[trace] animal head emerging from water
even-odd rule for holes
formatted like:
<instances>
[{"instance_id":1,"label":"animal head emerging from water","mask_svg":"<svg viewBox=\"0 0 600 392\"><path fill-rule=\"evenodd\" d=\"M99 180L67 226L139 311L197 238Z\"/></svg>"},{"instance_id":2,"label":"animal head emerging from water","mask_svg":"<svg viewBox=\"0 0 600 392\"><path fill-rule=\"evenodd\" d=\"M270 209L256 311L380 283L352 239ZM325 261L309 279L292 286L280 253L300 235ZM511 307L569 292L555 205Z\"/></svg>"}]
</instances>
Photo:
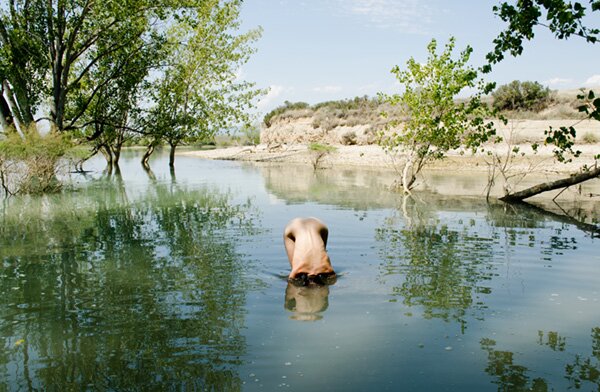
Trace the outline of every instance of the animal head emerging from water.
<instances>
[{"instance_id":1,"label":"animal head emerging from water","mask_svg":"<svg viewBox=\"0 0 600 392\"><path fill-rule=\"evenodd\" d=\"M285 226L283 239L286 251L291 267L291 271L289 275L289 279L299 279L305 283L313 282L322 284L325 276L335 275L333 268L326 250L328 235L329 232L327 227L323 222L316 218L294 218Z\"/></svg>"}]
</instances>

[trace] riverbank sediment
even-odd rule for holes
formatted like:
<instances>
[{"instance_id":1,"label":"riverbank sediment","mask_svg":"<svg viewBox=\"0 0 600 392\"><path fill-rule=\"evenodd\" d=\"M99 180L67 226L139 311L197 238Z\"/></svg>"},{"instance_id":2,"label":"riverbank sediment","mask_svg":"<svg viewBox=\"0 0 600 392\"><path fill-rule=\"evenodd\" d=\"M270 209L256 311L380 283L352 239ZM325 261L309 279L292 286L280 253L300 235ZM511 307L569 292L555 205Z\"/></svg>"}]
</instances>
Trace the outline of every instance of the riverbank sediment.
<instances>
[{"instance_id":1,"label":"riverbank sediment","mask_svg":"<svg viewBox=\"0 0 600 392\"><path fill-rule=\"evenodd\" d=\"M284 163L314 165L318 157L317 167L355 167L378 168L394 170L399 168L403 163L403 153L394 153L388 152L376 145L356 145L348 146L342 145L334 146L335 150L324 154L319 158L319 153L309 149L307 145L298 144L269 146L262 144L257 146L240 146L207 150L196 150L181 152L180 155L193 156L205 159ZM572 173L578 170L584 165L594 165L594 155L600 154L600 143L593 144L578 144L572 149L581 151L581 155L568 163L562 163L553 158L553 149L549 146L541 146L536 154L532 151L530 145L525 144L511 147L519 147L519 152L507 165L508 172L513 173L521 172L547 174L552 173L561 174ZM492 169L493 156L497 156L501 160L505 159L509 148L505 145L489 146L485 152L472 153L460 150L450 151L444 159L432 161L427 166L427 170L460 171L479 171L487 172Z\"/></svg>"}]
</instances>

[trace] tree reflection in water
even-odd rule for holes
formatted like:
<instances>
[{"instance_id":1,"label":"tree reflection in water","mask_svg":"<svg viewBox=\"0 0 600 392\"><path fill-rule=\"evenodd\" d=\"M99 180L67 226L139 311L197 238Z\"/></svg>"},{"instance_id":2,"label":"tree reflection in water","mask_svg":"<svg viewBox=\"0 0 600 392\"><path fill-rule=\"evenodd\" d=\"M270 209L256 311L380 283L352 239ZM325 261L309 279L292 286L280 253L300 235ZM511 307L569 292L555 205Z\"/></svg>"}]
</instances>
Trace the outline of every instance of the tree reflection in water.
<instances>
[{"instance_id":1,"label":"tree reflection in water","mask_svg":"<svg viewBox=\"0 0 600 392\"><path fill-rule=\"evenodd\" d=\"M490 244L492 240L478 235L478 229L474 221L456 222L456 228L441 224L429 214L425 204L413 201L410 206L403 205L403 218L393 216L387 220L384 226L376 230L376 240L382 244L381 249L383 263L380 268L382 277L387 282L391 282L393 295L402 297L405 306L422 306L424 318L440 318L446 321L453 320L459 322L464 330L466 326L466 313L469 308L485 308L481 294L489 294L492 290L484 283L495 275L494 268L491 262L493 254Z\"/></svg>"},{"instance_id":2,"label":"tree reflection in water","mask_svg":"<svg viewBox=\"0 0 600 392\"><path fill-rule=\"evenodd\" d=\"M540 331L538 342L541 346L549 347L552 351L559 352L564 359L564 372L564 377L569 383L569 389L577 389L588 388L585 390L600 389L600 328L596 327L592 329L592 356L585 358L578 353L573 357L569 353L565 338L560 336L557 332L548 332L544 343L544 333ZM489 375L494 377L493 383L498 384L498 391L544 391L555 390L547 380L540 377L532 378L528 374L534 372L524 366L515 364L517 355L509 351L500 351L495 348L497 342L491 339L485 338L480 341L481 348L488 353L488 362L485 370Z\"/></svg>"},{"instance_id":3,"label":"tree reflection in water","mask_svg":"<svg viewBox=\"0 0 600 392\"><path fill-rule=\"evenodd\" d=\"M11 201L1 217L0 236L0 296L0 327L4 348L0 354L0 389L114 389L190 389L233 390L242 388L236 368L246 349L241 330L244 326L244 306L247 293L259 284L247 277L248 262L241 263L235 248L236 236L254 230L255 214L250 203L235 205L231 203L232 195L209 189L180 189L176 183L162 184L156 183L136 194L128 194L118 173L103 179L77 194Z\"/></svg>"},{"instance_id":4,"label":"tree reflection in water","mask_svg":"<svg viewBox=\"0 0 600 392\"><path fill-rule=\"evenodd\" d=\"M569 381L572 388L580 389L584 385L589 385L588 383L595 385L597 390L600 390L600 327L593 328L591 333L592 341L592 356L585 358L581 355L577 354L573 363L567 365L565 369L566 377Z\"/></svg>"},{"instance_id":5,"label":"tree reflection in water","mask_svg":"<svg viewBox=\"0 0 600 392\"><path fill-rule=\"evenodd\" d=\"M495 377L494 383L498 385L498 391L548 391L548 383L542 378L536 378L531 381L527 374L528 368L514 363L514 353L507 351L500 351L495 349L496 342L491 339L482 339L481 344L482 349L488 352L488 363L485 371L490 375Z\"/></svg>"},{"instance_id":6,"label":"tree reflection in water","mask_svg":"<svg viewBox=\"0 0 600 392\"><path fill-rule=\"evenodd\" d=\"M578 240L573 236L572 225L557 222L534 209L521 206L513 206L502 203L484 205L479 223L475 214L465 215L467 200L452 200L429 194L423 196L424 200L414 197L405 197L401 206L376 231L375 238L380 244L381 259L380 278L392 286L392 295L401 297L405 306L422 307L424 318L440 318L446 321L454 320L460 323L464 333L467 318L483 319L486 311L485 297L491 293L493 285L491 281L498 273L498 265L509 263L514 248L522 246L538 250L540 263L554 262L568 251L575 251L578 247ZM452 220L435 216L441 212L455 212L460 218Z\"/></svg>"}]
</instances>

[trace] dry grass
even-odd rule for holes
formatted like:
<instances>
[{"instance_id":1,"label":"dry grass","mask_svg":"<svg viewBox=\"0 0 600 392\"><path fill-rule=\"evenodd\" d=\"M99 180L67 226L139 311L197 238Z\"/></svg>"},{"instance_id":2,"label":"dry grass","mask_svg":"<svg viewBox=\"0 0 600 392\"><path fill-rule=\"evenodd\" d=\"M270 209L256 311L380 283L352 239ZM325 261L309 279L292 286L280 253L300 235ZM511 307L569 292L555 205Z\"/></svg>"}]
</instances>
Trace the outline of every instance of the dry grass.
<instances>
[{"instance_id":1,"label":"dry grass","mask_svg":"<svg viewBox=\"0 0 600 392\"><path fill-rule=\"evenodd\" d=\"M582 141L585 143L590 144L594 144L599 142L599 139L597 135L592 133L593 132L586 132L582 137Z\"/></svg>"}]
</instances>

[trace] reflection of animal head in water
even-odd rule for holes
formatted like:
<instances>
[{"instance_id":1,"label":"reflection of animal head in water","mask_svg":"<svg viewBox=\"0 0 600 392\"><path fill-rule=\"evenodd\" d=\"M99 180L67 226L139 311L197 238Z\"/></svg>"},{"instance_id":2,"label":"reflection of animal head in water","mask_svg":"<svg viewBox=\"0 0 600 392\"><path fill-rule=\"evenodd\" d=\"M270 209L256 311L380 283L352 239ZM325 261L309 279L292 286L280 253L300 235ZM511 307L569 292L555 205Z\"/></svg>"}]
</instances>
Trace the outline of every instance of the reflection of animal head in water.
<instances>
[{"instance_id":1,"label":"reflection of animal head in water","mask_svg":"<svg viewBox=\"0 0 600 392\"><path fill-rule=\"evenodd\" d=\"M301 273L297 274L294 278L288 278L289 282L296 286L303 286L316 285L320 286L325 285L334 285L337 279L336 273L331 273L322 273L314 275L310 275L306 273Z\"/></svg>"},{"instance_id":2,"label":"reflection of animal head in water","mask_svg":"<svg viewBox=\"0 0 600 392\"><path fill-rule=\"evenodd\" d=\"M323 317L321 313L325 311L328 307L328 299L329 289L327 285L319 285L315 284L303 285L297 285L292 282L288 282L285 294L285 308L294 313L290 318L303 321L316 321Z\"/></svg>"}]
</instances>

